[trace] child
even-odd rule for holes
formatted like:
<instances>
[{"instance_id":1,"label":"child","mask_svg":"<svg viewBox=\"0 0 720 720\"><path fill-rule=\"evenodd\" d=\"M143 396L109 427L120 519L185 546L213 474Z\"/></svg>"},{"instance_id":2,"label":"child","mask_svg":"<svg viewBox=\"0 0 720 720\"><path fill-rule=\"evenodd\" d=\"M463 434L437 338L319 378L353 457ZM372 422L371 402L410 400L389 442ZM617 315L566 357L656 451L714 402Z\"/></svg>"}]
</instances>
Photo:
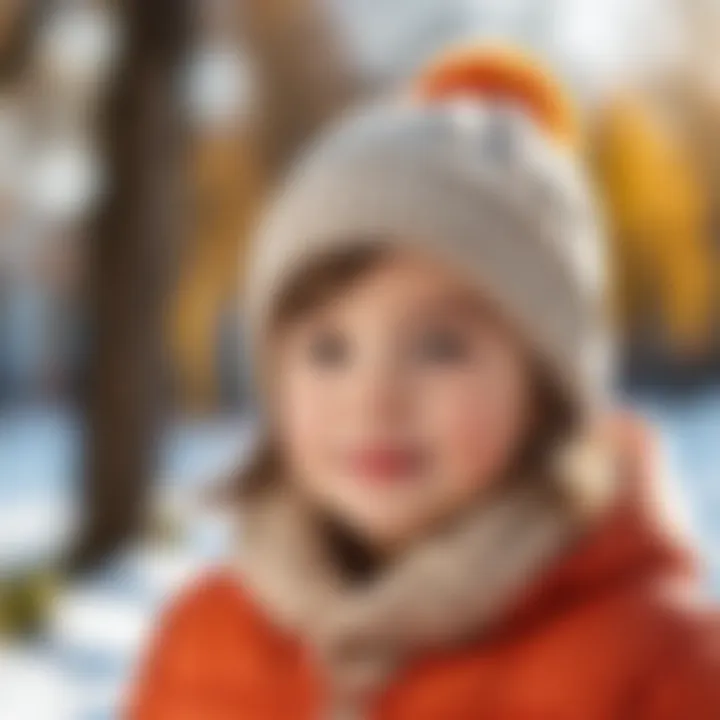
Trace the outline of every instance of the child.
<instances>
[{"instance_id":1,"label":"child","mask_svg":"<svg viewBox=\"0 0 720 720\"><path fill-rule=\"evenodd\" d=\"M250 327L266 414L266 445L242 480L242 546L236 566L201 581L170 609L151 652L130 716L138 720L304 719L453 720L703 720L720 717L718 629L692 597L692 565L649 500L651 468L643 435L629 421L608 422L609 342L603 311L602 261L594 211L573 148L573 116L555 85L530 62L507 51L473 51L452 54L429 68L406 103L380 105L343 120L297 167L280 194L258 239L249 293Z\"/></svg>"}]
</instances>

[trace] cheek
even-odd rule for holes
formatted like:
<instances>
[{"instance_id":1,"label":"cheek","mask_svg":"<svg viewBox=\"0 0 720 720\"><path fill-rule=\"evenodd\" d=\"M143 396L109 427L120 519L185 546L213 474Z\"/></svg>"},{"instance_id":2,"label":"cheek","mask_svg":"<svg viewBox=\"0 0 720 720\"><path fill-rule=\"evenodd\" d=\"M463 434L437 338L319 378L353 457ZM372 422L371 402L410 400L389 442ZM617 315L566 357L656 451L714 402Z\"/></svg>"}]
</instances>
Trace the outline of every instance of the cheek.
<instances>
[{"instance_id":1,"label":"cheek","mask_svg":"<svg viewBox=\"0 0 720 720\"><path fill-rule=\"evenodd\" d=\"M443 472L454 484L478 486L490 481L510 459L524 434L527 418L526 390L521 377L511 365L494 371L479 371L450 377L441 382L433 393L434 401L428 411L428 425L432 430L437 456Z\"/></svg>"},{"instance_id":2,"label":"cheek","mask_svg":"<svg viewBox=\"0 0 720 720\"><path fill-rule=\"evenodd\" d=\"M322 457L323 448L326 444L328 431L332 424L327 421L333 415L332 402L333 395L317 374L306 369L289 367L282 372L276 395L276 415L281 437L294 466L307 470L313 470Z\"/></svg>"}]
</instances>

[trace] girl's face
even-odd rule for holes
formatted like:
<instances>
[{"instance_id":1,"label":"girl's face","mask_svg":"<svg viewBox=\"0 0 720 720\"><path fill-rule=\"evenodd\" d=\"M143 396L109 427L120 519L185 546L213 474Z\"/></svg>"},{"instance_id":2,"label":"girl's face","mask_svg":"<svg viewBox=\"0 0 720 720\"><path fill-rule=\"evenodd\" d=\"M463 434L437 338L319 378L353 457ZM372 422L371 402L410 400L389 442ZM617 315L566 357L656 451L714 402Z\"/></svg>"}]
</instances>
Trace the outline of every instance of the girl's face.
<instances>
[{"instance_id":1,"label":"girl's face","mask_svg":"<svg viewBox=\"0 0 720 720\"><path fill-rule=\"evenodd\" d=\"M405 543L469 503L502 474L526 437L530 413L530 373L519 344L481 300L454 276L426 258L396 253L373 268L329 301L309 311L284 329L278 340L279 379L275 401L280 437L293 477L310 500L380 549L391 549Z\"/></svg>"}]
</instances>

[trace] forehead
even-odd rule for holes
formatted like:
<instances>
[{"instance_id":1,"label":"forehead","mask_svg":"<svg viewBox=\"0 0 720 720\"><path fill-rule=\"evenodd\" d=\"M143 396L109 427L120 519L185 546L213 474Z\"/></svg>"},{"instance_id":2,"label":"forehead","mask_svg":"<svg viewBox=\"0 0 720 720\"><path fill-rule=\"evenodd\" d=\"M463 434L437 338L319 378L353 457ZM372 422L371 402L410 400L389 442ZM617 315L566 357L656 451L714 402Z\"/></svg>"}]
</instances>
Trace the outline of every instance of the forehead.
<instances>
[{"instance_id":1,"label":"forehead","mask_svg":"<svg viewBox=\"0 0 720 720\"><path fill-rule=\"evenodd\" d=\"M446 312L458 318L486 314L488 309L487 304L478 291L470 286L460 274L434 258L418 252L398 250L383 255L380 260L355 277L348 278L344 285L339 286L330 298L315 309L324 314L329 312L344 313L369 312L377 311L386 317L394 317L398 314L422 314Z\"/></svg>"}]
</instances>

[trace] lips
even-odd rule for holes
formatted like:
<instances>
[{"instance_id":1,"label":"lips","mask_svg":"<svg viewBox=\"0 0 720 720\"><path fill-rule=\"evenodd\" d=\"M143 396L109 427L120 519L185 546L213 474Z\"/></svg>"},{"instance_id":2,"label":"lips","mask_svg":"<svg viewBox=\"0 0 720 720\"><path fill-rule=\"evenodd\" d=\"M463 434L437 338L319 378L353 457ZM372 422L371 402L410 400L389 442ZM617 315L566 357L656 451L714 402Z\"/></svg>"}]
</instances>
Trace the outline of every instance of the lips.
<instances>
[{"instance_id":1,"label":"lips","mask_svg":"<svg viewBox=\"0 0 720 720\"><path fill-rule=\"evenodd\" d=\"M410 479L411 475L418 469L421 459L420 454L416 449L388 446L372 446L350 453L349 462L353 475L364 481L374 484L387 484Z\"/></svg>"}]
</instances>

